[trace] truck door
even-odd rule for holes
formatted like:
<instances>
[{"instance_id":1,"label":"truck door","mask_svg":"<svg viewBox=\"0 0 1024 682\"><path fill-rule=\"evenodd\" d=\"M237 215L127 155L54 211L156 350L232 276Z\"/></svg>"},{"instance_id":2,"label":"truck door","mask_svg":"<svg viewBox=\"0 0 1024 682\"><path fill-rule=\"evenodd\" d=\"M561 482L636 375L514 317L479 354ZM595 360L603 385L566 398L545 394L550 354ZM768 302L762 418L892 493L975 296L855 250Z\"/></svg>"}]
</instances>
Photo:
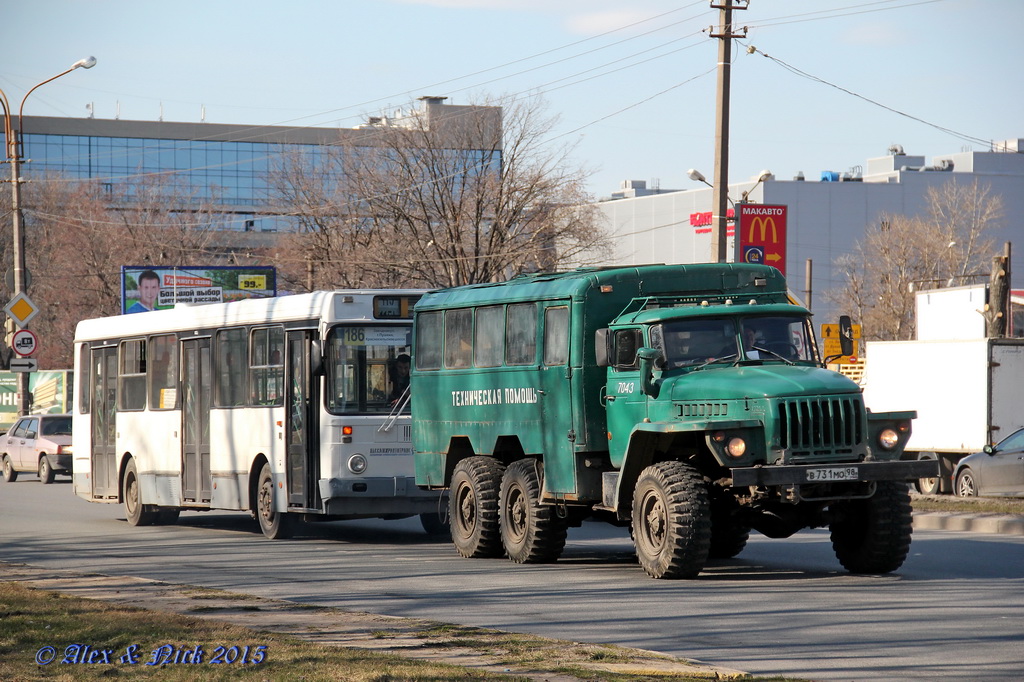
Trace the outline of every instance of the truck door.
<instances>
[{"instance_id":1,"label":"truck door","mask_svg":"<svg viewBox=\"0 0 1024 682\"><path fill-rule=\"evenodd\" d=\"M583 435L576 427L575 419L576 409L573 385L576 380L570 362L570 307L566 304L556 303L543 308L541 312L543 328L541 363L539 373L538 399L541 408L542 438L545 466L545 487L548 492L575 493L576 487L573 448L578 438Z\"/></svg>"},{"instance_id":2,"label":"truck door","mask_svg":"<svg viewBox=\"0 0 1024 682\"><path fill-rule=\"evenodd\" d=\"M612 332L612 354L609 361L605 398L609 453L613 466L621 467L633 427L642 421L646 415L647 403L646 396L642 393L637 350L642 346L640 330L635 329L620 329Z\"/></svg>"}]
</instances>

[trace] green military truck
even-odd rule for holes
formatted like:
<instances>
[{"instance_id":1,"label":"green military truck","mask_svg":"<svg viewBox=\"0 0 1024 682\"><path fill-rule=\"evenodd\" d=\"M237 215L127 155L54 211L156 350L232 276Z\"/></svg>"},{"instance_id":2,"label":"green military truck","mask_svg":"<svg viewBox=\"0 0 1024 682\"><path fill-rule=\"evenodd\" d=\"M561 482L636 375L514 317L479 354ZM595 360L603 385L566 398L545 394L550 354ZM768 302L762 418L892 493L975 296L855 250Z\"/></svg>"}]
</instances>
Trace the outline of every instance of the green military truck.
<instances>
[{"instance_id":1,"label":"green military truck","mask_svg":"<svg viewBox=\"0 0 1024 682\"><path fill-rule=\"evenodd\" d=\"M451 538L463 557L507 556L519 563L554 562L565 547L567 528L593 516L631 529L640 565L654 578L693 578L710 558L730 558L742 551L752 528L772 538L786 538L801 529L829 526L834 550L842 566L855 573L886 573L901 567L910 546L911 508L907 481L935 474L933 462L899 461L911 432L912 411L871 413L853 381L822 366L808 310L791 302L783 275L772 267L743 264L698 264L599 268L522 276L507 282L465 286L427 293L415 307L412 412L417 485L450 491Z\"/></svg>"}]
</instances>

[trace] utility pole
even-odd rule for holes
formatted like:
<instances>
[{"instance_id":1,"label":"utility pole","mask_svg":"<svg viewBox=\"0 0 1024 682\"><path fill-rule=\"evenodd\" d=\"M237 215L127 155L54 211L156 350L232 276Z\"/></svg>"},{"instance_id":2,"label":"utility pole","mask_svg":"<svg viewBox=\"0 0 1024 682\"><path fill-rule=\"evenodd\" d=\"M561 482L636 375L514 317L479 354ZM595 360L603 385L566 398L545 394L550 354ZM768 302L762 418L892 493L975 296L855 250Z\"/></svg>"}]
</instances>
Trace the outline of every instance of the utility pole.
<instances>
[{"instance_id":1,"label":"utility pole","mask_svg":"<svg viewBox=\"0 0 1024 682\"><path fill-rule=\"evenodd\" d=\"M710 262L727 262L728 165L730 93L731 61L731 41L733 37L746 37L746 27L738 34L733 32L732 21L732 10L747 10L750 0L726 0L719 2L712 0L711 8L720 10L720 24L716 32L715 26L710 28L710 37L719 39L717 82L717 99L715 167L714 172Z\"/></svg>"}]
</instances>

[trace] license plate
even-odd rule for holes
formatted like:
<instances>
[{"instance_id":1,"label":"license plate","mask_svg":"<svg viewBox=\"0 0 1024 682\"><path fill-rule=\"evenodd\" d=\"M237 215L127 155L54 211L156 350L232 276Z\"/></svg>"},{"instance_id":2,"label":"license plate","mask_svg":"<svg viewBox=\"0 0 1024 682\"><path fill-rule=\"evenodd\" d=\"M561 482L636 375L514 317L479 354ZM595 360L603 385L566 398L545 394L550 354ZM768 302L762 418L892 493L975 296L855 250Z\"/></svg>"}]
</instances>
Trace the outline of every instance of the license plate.
<instances>
[{"instance_id":1,"label":"license plate","mask_svg":"<svg viewBox=\"0 0 1024 682\"><path fill-rule=\"evenodd\" d=\"M859 469L855 466L850 467L835 467L808 469L806 473L806 481L811 482L850 481L859 479Z\"/></svg>"}]
</instances>

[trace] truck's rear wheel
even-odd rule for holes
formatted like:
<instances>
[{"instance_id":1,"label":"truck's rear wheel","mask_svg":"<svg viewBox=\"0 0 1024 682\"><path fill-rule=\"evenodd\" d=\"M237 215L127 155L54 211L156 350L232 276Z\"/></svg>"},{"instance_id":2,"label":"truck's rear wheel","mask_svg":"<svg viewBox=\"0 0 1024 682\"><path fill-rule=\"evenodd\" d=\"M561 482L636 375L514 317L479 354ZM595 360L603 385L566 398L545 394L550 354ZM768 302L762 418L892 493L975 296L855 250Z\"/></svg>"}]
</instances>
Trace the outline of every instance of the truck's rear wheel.
<instances>
[{"instance_id":1,"label":"truck's rear wheel","mask_svg":"<svg viewBox=\"0 0 1024 682\"><path fill-rule=\"evenodd\" d=\"M532 460L523 459L512 463L505 471L502 478L499 497L499 519L502 544L510 559L517 563L550 563L557 560L564 548L567 535L567 525L565 519L558 516L554 507L539 504L541 487L535 464Z\"/></svg>"},{"instance_id":2,"label":"truck's rear wheel","mask_svg":"<svg viewBox=\"0 0 1024 682\"><path fill-rule=\"evenodd\" d=\"M909 551L912 531L912 510L908 485L898 481L882 481L877 484L877 492L870 499L845 501L835 505L836 519L830 524L831 538L834 551L841 564L852 573L865 574L879 574L894 571L902 565Z\"/></svg>"},{"instance_id":3,"label":"truck's rear wheel","mask_svg":"<svg viewBox=\"0 0 1024 682\"><path fill-rule=\"evenodd\" d=\"M475 456L461 460L455 467L450 484L450 519L452 540L459 554L467 558L500 557L504 551L501 540L499 526L499 490L505 467L494 458L483 456Z\"/></svg>"},{"instance_id":4,"label":"truck's rear wheel","mask_svg":"<svg viewBox=\"0 0 1024 682\"><path fill-rule=\"evenodd\" d=\"M711 538L710 512L707 488L701 475L693 467L680 462L671 461L653 464L642 471L635 487L632 514L633 532L639 563L650 576L657 578L692 578L697 576L703 568L708 557Z\"/></svg>"}]
</instances>

